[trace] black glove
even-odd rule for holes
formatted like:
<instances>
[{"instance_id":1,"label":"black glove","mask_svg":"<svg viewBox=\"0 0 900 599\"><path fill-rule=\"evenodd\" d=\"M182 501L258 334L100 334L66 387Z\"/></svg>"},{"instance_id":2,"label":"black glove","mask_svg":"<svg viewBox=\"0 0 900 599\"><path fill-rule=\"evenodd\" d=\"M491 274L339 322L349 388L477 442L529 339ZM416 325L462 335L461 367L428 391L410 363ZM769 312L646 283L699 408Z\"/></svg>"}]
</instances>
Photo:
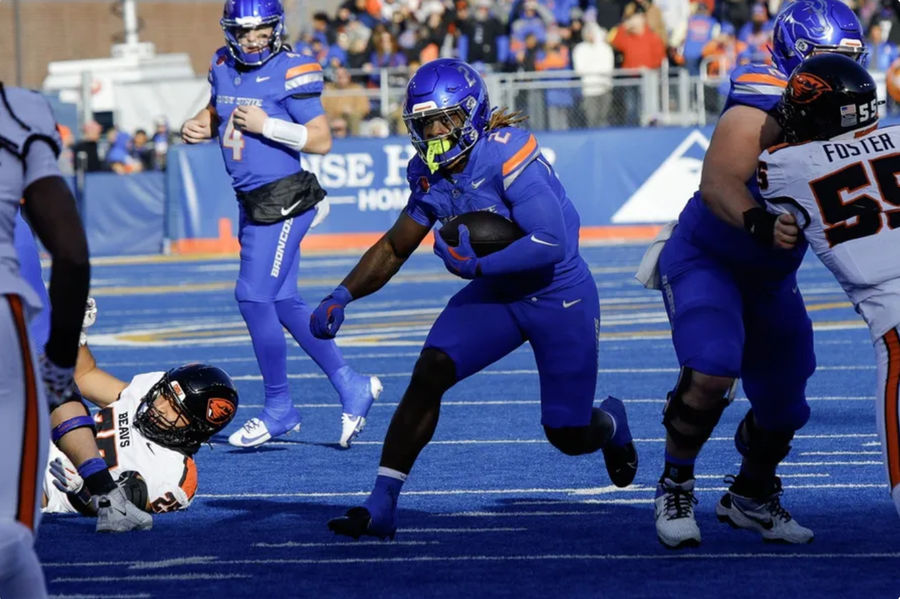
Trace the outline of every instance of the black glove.
<instances>
[{"instance_id":1,"label":"black glove","mask_svg":"<svg viewBox=\"0 0 900 599\"><path fill-rule=\"evenodd\" d=\"M774 244L774 232L775 226L778 216L769 212L761 207L754 207L744 212L743 217L744 227L753 239L763 247L771 248Z\"/></svg>"}]
</instances>

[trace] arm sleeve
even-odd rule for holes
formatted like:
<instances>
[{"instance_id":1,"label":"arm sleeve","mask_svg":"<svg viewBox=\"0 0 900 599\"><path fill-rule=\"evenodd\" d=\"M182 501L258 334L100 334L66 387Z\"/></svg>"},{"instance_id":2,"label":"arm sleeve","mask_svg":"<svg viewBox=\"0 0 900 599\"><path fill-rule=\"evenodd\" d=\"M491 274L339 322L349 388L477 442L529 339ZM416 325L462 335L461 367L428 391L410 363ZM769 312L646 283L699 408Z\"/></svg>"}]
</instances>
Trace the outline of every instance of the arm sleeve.
<instances>
[{"instance_id":1,"label":"arm sleeve","mask_svg":"<svg viewBox=\"0 0 900 599\"><path fill-rule=\"evenodd\" d=\"M539 159L530 163L507 191L507 200L511 203L512 218L526 234L502 250L479 259L479 266L483 275L510 274L540 268L554 264L565 258L566 242L566 233L560 198L548 178L552 176L550 169Z\"/></svg>"}]
</instances>

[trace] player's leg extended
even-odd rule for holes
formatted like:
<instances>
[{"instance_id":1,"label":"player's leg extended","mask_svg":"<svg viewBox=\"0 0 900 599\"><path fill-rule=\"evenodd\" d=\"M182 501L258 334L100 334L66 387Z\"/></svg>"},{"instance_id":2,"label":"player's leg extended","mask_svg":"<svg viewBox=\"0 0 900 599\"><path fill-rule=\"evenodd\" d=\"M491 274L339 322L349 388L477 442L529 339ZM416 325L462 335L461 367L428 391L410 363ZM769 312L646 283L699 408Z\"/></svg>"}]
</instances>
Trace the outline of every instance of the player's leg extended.
<instances>
[{"instance_id":1,"label":"player's leg extended","mask_svg":"<svg viewBox=\"0 0 900 599\"><path fill-rule=\"evenodd\" d=\"M288 293L283 290L286 279L296 285L296 256L304 227L294 228L294 218L270 225L258 225L249 221L241 208L239 240L241 245L239 275L235 288L239 309L246 323L263 380L265 393L265 406L259 418L252 418L228 438L230 443L240 447L252 447L299 427L300 414L292 405L287 376L286 341L276 307L279 292Z\"/></svg>"},{"instance_id":2,"label":"player's leg extended","mask_svg":"<svg viewBox=\"0 0 900 599\"><path fill-rule=\"evenodd\" d=\"M397 499L401 488L419 453L431 439L437 425L442 395L457 382L479 371L512 351L525 341L507 305L493 300L482 281L477 280L465 287L453 297L434 323L415 367L408 387L392 419L385 437L379 470L374 489L362 507L350 509L344 517L329 521L329 527L336 532L357 538L363 534L381 537L393 536L396 526Z\"/></svg>"},{"instance_id":3,"label":"player's leg extended","mask_svg":"<svg viewBox=\"0 0 900 599\"><path fill-rule=\"evenodd\" d=\"M702 539L694 517L694 463L702 447L713 431L723 411L730 401L732 388L740 368L744 335L741 296L731 273L722 265L702 255L676 233L666 244L659 260L663 286L663 295L672 329L672 337L681 370L676 386L668 395L663 414L663 423L666 429L665 466L658 485L655 503L656 527L659 540L667 547L696 546Z\"/></svg>"},{"instance_id":4,"label":"player's leg extended","mask_svg":"<svg viewBox=\"0 0 900 599\"><path fill-rule=\"evenodd\" d=\"M747 283L745 322L747 333L742 371L743 387L752 406L735 433L735 444L742 457L740 472L715 508L719 519L735 526L758 531L766 541L793 543L804 543L812 540L814 532L799 525L780 504L781 484L775 473L778 465L788 454L793 436L808 420L810 411L805 396L806 382L815 369L812 327L796 285L795 276L771 283L755 281Z\"/></svg>"},{"instance_id":5,"label":"player's leg extended","mask_svg":"<svg viewBox=\"0 0 900 599\"><path fill-rule=\"evenodd\" d=\"M533 349L540 378L542 423L548 441L566 455L583 455L603 449L607 470L612 481L621 488L629 485L637 472L637 454L632 441L623 404L620 400L609 396L599 407L592 407L596 387L600 318L599 301L594 280L587 276L580 284L551 294L519 301L513 309Z\"/></svg>"},{"instance_id":6,"label":"player's leg extended","mask_svg":"<svg viewBox=\"0 0 900 599\"><path fill-rule=\"evenodd\" d=\"M878 387L876 395L876 418L890 493L898 514L900 514L900 393L898 389L900 382L900 334L898 334L899 327L890 330L875 343L878 377Z\"/></svg>"},{"instance_id":7,"label":"player's leg extended","mask_svg":"<svg viewBox=\"0 0 900 599\"><path fill-rule=\"evenodd\" d=\"M328 377L340 397L342 408L342 429L339 445L348 448L352 440L363 430L369 409L382 390L381 381L376 377L359 374L346 363L334 340L318 339L311 334L309 323L312 310L298 294L296 281L301 253L298 248L288 269L281 288L276 297L275 307L279 320L302 348ZM308 229L316 211L311 209L294 218L293 229L302 237Z\"/></svg>"},{"instance_id":8,"label":"player's leg extended","mask_svg":"<svg viewBox=\"0 0 900 599\"><path fill-rule=\"evenodd\" d=\"M4 359L0 361L0 418L4 431L0 438L0 472L4 472L4 480L0 487L0 597L46 597L43 574L33 548L34 538L40 519L40 506L43 472L47 457L47 420L45 404L38 383L37 363L29 342L23 304L17 295L0 295L0 343L4 349Z\"/></svg>"}]
</instances>

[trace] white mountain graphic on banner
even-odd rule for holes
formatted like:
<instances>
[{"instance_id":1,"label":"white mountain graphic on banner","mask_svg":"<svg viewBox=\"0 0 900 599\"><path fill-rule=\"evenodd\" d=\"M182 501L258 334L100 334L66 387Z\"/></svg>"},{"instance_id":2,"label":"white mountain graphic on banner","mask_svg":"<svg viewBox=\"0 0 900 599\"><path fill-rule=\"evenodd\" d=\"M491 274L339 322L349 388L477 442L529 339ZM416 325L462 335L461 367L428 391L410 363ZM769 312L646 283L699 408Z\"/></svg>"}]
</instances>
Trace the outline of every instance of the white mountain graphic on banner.
<instances>
[{"instance_id":1,"label":"white mountain graphic on banner","mask_svg":"<svg viewBox=\"0 0 900 599\"><path fill-rule=\"evenodd\" d=\"M686 137L613 216L611 221L616 224L633 223L661 223L676 219L683 207L699 186L703 156L710 142L699 130L693 130Z\"/></svg>"}]
</instances>

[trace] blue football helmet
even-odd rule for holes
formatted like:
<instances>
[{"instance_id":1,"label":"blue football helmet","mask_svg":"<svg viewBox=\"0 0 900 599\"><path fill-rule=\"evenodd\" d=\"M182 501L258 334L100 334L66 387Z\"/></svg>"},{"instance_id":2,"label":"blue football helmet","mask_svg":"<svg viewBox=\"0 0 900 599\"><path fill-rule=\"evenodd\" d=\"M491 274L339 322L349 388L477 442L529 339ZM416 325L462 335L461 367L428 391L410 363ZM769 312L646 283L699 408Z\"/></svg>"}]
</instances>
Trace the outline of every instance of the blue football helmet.
<instances>
[{"instance_id":1,"label":"blue football helmet","mask_svg":"<svg viewBox=\"0 0 900 599\"><path fill-rule=\"evenodd\" d=\"M858 19L851 9L840 0L796 0L785 5L776 17L774 25L772 55L775 65L788 77L806 57L826 52L843 53L866 67L868 60L868 51L865 45L865 37Z\"/></svg>"},{"instance_id":2,"label":"blue football helmet","mask_svg":"<svg viewBox=\"0 0 900 599\"><path fill-rule=\"evenodd\" d=\"M220 24L225 34L228 49L233 58L240 63L247 66L258 66L263 64L278 52L282 47L285 32L284 19L284 11L280 0L226 0ZM242 31L272 25L273 31L267 47L261 49L257 52L245 52L238 40Z\"/></svg>"},{"instance_id":3,"label":"blue football helmet","mask_svg":"<svg viewBox=\"0 0 900 599\"><path fill-rule=\"evenodd\" d=\"M409 81L403 109L403 118L416 151L432 172L455 161L473 146L487 129L492 111L485 83L477 71L466 63L458 59L445 58L432 61L421 66ZM450 133L429 139L424 136L424 129L435 119L441 119Z\"/></svg>"}]
</instances>

